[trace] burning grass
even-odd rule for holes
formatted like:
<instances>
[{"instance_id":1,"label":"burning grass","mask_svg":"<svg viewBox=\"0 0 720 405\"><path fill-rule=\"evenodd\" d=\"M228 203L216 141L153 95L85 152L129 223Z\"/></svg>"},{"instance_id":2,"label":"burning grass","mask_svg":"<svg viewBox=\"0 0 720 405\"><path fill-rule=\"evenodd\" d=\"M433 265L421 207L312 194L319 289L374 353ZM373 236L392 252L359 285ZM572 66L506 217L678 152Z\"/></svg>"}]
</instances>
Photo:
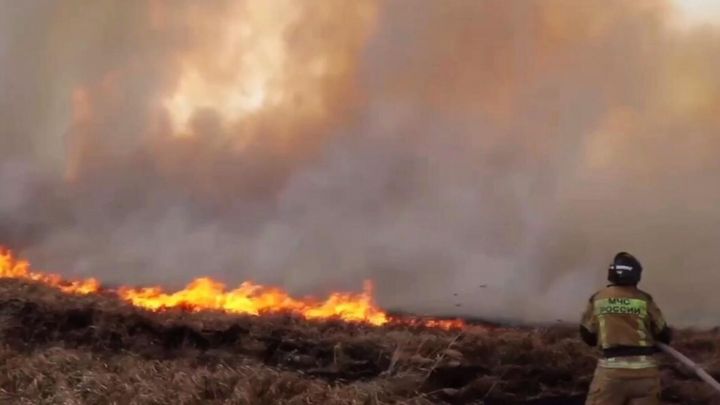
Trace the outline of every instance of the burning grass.
<instances>
[{"instance_id":1,"label":"burning grass","mask_svg":"<svg viewBox=\"0 0 720 405\"><path fill-rule=\"evenodd\" d=\"M424 325L444 329L460 328L464 326L464 321L460 319L426 319L409 317L393 317L377 306L374 300L372 282L366 280L362 293L334 292L322 301L312 297L294 298L280 288L264 286L245 281L234 289L227 289L224 284L208 277L202 277L192 280L184 289L173 292L166 292L162 287L137 287L123 286L113 289L106 288L97 280L93 278L81 280L67 280L56 274L32 270L28 261L16 258L13 253L0 245L0 277L21 280L32 280L56 288L66 293L81 295L102 293L115 296L137 307L153 311L165 311L169 309L181 309L192 312L209 311L219 311L232 314L255 315L266 315L289 314L310 320L340 319L345 321L371 324L376 326L401 323L410 326Z\"/></svg>"},{"instance_id":2,"label":"burning grass","mask_svg":"<svg viewBox=\"0 0 720 405\"><path fill-rule=\"evenodd\" d=\"M156 313L139 309L108 295L68 295L38 283L19 280L0 280L0 402L22 404L84 404L107 403L160 404L238 403L243 404L307 403L326 404L381 404L386 403L581 404L594 366L594 353L576 339L574 327L512 328L487 325L470 326L459 332L404 325L375 327L336 321L311 322L292 316L242 317L209 312L189 313L178 310ZM668 403L713 404L712 392L680 366L668 361L663 367L664 398ZM720 378L720 330L710 331L681 331L676 347L700 362L715 376Z\"/></svg>"}]
</instances>

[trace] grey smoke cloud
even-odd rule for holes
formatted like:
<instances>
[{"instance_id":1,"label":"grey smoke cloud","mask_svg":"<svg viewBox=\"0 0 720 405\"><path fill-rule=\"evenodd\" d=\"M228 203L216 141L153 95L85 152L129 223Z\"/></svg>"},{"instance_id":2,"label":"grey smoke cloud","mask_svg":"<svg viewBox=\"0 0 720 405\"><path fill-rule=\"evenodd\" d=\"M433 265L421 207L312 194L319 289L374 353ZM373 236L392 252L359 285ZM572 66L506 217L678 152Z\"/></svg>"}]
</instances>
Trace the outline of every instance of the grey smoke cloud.
<instances>
[{"instance_id":1,"label":"grey smoke cloud","mask_svg":"<svg viewBox=\"0 0 720 405\"><path fill-rule=\"evenodd\" d=\"M281 38L290 50L281 86L295 96L234 125L225 125L221 111L210 108L194 114L192 138L175 139L162 101L177 89L185 56L195 51L210 64L218 27L240 22L228 20L230 2L175 2L173 9L157 8L157 2L64 2L7 0L0 16L0 137L0 242L13 247L39 267L75 277L94 276L111 283L160 284L176 289L195 276L209 275L233 284L247 279L281 285L298 294L360 288L363 279L374 279L379 302L386 307L426 313L448 313L532 321L574 320L592 290L601 287L609 260L618 249L636 253L647 269L644 284L676 324L717 324L718 251L713 244L720 236L718 133L720 38L713 28L679 31L669 23L670 11L664 2L588 1L394 1L364 4L378 13L373 19L344 2L328 2L324 12L308 5ZM318 54L334 63L318 77L308 67ZM318 105L328 113L317 118L310 106ZM238 138L252 141L236 149Z\"/></svg>"}]
</instances>

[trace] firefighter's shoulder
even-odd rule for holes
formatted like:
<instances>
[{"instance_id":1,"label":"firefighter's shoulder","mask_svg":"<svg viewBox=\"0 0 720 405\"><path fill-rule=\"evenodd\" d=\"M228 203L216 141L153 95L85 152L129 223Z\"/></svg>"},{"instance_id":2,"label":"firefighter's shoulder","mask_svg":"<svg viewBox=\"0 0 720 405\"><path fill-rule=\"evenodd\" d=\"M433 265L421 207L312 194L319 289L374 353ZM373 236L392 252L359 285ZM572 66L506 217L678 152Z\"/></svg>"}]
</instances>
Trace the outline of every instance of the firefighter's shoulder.
<instances>
[{"instance_id":1,"label":"firefighter's shoulder","mask_svg":"<svg viewBox=\"0 0 720 405\"><path fill-rule=\"evenodd\" d=\"M605 289L604 288L602 289L597 291L592 294L591 295L589 298L589 302L594 302L598 297L602 295Z\"/></svg>"},{"instance_id":2,"label":"firefighter's shoulder","mask_svg":"<svg viewBox=\"0 0 720 405\"><path fill-rule=\"evenodd\" d=\"M637 289L638 294L644 299L647 301L653 301L653 299L652 295L643 290Z\"/></svg>"},{"instance_id":3,"label":"firefighter's shoulder","mask_svg":"<svg viewBox=\"0 0 720 405\"><path fill-rule=\"evenodd\" d=\"M590 300L590 301L594 301L594 300L612 297L617 293L613 290L611 285L609 285L598 290L593 294L591 295Z\"/></svg>"}]
</instances>

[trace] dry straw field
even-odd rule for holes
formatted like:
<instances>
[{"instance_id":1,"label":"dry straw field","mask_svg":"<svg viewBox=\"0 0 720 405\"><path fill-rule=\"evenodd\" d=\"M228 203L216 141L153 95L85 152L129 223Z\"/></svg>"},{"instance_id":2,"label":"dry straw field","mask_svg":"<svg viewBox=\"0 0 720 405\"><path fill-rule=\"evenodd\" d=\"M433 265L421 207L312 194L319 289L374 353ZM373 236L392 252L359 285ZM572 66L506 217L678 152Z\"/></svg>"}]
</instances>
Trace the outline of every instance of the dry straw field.
<instances>
[{"instance_id":1,"label":"dry straw field","mask_svg":"<svg viewBox=\"0 0 720 405\"><path fill-rule=\"evenodd\" d=\"M470 326L462 330L443 330L406 326L375 327L334 321L310 322L287 316L243 317L212 313L189 313L178 310L156 313L141 310L104 295L69 296L44 285L16 280L0 280L0 402L14 404L436 404L581 404L593 370L596 354L577 339L574 327L561 325L527 328L486 324ZM665 358L663 367L664 399L667 403L690 404L718 404L712 392L682 367ZM703 364L716 378L720 378L720 330L698 331L680 331L675 346Z\"/></svg>"}]
</instances>

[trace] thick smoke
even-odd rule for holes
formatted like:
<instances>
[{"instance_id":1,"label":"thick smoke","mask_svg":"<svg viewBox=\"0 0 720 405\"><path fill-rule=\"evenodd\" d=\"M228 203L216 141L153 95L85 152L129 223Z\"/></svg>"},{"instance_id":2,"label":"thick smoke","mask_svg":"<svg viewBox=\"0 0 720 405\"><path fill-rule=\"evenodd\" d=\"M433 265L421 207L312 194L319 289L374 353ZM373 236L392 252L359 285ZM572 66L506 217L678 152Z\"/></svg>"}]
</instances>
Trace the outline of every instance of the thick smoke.
<instances>
[{"instance_id":1,"label":"thick smoke","mask_svg":"<svg viewBox=\"0 0 720 405\"><path fill-rule=\"evenodd\" d=\"M675 324L718 324L715 263L720 261L720 189L718 179L720 140L720 34L710 26L679 30L672 22L673 9L665 2L542 0L327 2L173 2L171 8L159 1L0 1L0 135L0 242L20 251L38 267L71 276L96 276L105 282L181 286L194 276L209 275L233 284L247 279L281 285L296 293L322 294L331 290L359 288L363 279L373 279L381 306L425 313L450 313L531 321L575 320L591 291L601 286L611 255L622 249L636 254L646 266L645 283ZM266 90L235 100L232 89L245 85L250 93L259 82ZM178 123L179 112L198 99L207 99ZM228 26L239 29L234 41L224 40Z\"/></svg>"}]
</instances>

